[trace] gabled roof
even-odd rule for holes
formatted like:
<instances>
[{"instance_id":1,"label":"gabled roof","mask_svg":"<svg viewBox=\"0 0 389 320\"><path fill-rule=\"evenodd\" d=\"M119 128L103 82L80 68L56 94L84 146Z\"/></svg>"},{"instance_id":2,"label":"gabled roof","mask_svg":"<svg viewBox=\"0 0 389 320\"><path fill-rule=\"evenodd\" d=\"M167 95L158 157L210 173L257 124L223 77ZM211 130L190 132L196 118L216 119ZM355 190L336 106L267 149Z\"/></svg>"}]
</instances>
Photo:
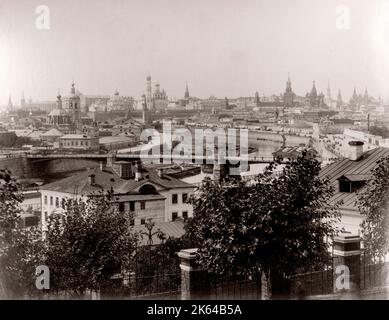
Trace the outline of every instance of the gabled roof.
<instances>
[{"instance_id":1,"label":"gabled roof","mask_svg":"<svg viewBox=\"0 0 389 320\"><path fill-rule=\"evenodd\" d=\"M55 191L74 194L73 193L77 192L77 194L84 195L103 190L110 190L112 186L114 188L122 183L122 179L115 173L111 170L107 169L102 172L98 167L93 169L84 171L68 177L42 186L41 189L46 190ZM89 182L89 177L91 174L95 174L95 184L91 185Z\"/></svg>"},{"instance_id":2,"label":"gabled roof","mask_svg":"<svg viewBox=\"0 0 389 320\"><path fill-rule=\"evenodd\" d=\"M143 167L143 179L137 181L133 179L128 180L124 180L124 183L117 189L115 189L115 192L122 194L128 193L141 186L148 183L155 184L160 186L164 189L187 188L193 187L193 185L167 175L163 175L160 177L156 171L152 169Z\"/></svg>"},{"instance_id":3,"label":"gabled roof","mask_svg":"<svg viewBox=\"0 0 389 320\"><path fill-rule=\"evenodd\" d=\"M367 181L371 178L371 174L344 174L346 175L342 175L338 180L345 179L354 182L363 181Z\"/></svg>"},{"instance_id":4,"label":"gabled roof","mask_svg":"<svg viewBox=\"0 0 389 320\"><path fill-rule=\"evenodd\" d=\"M323 168L320 173L321 178L328 177L335 190L338 190L338 179L344 176L349 178L347 179L362 178L360 177L366 178L372 174L372 170L377 166L377 161L385 157L389 157L389 148L378 148L365 152L359 160L355 161L346 158L333 163ZM335 202L339 201L343 201L341 208L357 211L358 209L355 204L359 193L354 192L350 193L344 192L338 192L336 191L331 201Z\"/></svg>"},{"instance_id":5,"label":"gabled roof","mask_svg":"<svg viewBox=\"0 0 389 320\"><path fill-rule=\"evenodd\" d=\"M143 185L149 183L158 185L162 187L162 189L185 188L193 188L193 185L187 183L166 175L159 177L155 170L148 168L143 168L143 178L137 182L135 179L128 179L128 180L120 178L111 168L107 168L102 171L100 168L93 168L93 169L80 172L68 177L42 186L40 189L74 194L75 192L80 195L87 195L94 192L103 191L101 190L108 191L112 188L115 194L130 195L134 190ZM95 183L90 185L89 176L93 174L94 175Z\"/></svg>"},{"instance_id":6,"label":"gabled roof","mask_svg":"<svg viewBox=\"0 0 389 320\"><path fill-rule=\"evenodd\" d=\"M59 137L65 135L62 132L55 128L52 129L42 134L41 133L41 138L42 136L45 137Z\"/></svg>"}]
</instances>

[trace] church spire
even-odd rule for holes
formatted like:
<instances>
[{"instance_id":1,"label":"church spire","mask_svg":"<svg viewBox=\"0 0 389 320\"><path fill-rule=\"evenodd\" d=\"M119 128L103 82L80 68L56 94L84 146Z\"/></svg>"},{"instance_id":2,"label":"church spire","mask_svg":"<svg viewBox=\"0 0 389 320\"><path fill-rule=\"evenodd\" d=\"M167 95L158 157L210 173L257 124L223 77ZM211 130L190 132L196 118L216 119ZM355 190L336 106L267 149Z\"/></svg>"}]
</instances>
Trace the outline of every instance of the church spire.
<instances>
[{"instance_id":1,"label":"church spire","mask_svg":"<svg viewBox=\"0 0 389 320\"><path fill-rule=\"evenodd\" d=\"M8 105L8 109L11 110L13 109L13 105L11 97L11 95L9 95Z\"/></svg>"},{"instance_id":2,"label":"church spire","mask_svg":"<svg viewBox=\"0 0 389 320\"><path fill-rule=\"evenodd\" d=\"M189 99L190 95L189 94L188 84L186 81L186 88L184 97L185 99Z\"/></svg>"},{"instance_id":3,"label":"church spire","mask_svg":"<svg viewBox=\"0 0 389 320\"><path fill-rule=\"evenodd\" d=\"M20 104L23 109L25 106L25 100L24 91L22 91L21 100Z\"/></svg>"}]
</instances>

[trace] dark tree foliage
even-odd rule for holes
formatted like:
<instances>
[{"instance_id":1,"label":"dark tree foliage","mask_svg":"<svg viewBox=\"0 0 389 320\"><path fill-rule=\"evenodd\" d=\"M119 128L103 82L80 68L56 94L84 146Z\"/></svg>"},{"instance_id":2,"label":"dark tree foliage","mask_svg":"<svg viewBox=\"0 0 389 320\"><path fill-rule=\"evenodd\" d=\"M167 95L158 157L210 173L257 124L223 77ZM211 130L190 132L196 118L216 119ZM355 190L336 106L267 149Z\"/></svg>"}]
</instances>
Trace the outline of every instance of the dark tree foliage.
<instances>
[{"instance_id":1,"label":"dark tree foliage","mask_svg":"<svg viewBox=\"0 0 389 320\"><path fill-rule=\"evenodd\" d=\"M11 178L10 172L2 170L0 172L0 295L9 298L22 298L37 292L35 285L35 271L37 266L42 264L43 260L43 243L40 231L35 228L25 229L21 228L21 220L20 215L22 212L19 206L23 199L16 181Z\"/></svg>"},{"instance_id":2,"label":"dark tree foliage","mask_svg":"<svg viewBox=\"0 0 389 320\"><path fill-rule=\"evenodd\" d=\"M66 202L64 215L53 215L50 220L46 237L47 250L46 255L46 264L50 267L53 290L64 291L76 294L82 294L87 290L98 290L106 288L112 285L112 276L128 268L129 260L132 256L138 240L130 225L131 216L120 212L112 202L113 198L112 194L100 194L89 198L86 202L79 199L71 199Z\"/></svg>"},{"instance_id":3,"label":"dark tree foliage","mask_svg":"<svg viewBox=\"0 0 389 320\"><path fill-rule=\"evenodd\" d=\"M357 203L360 212L365 218L361 225L362 229L364 247L367 253L372 257L382 258L389 252L389 168L389 157L386 157L379 160L376 167L372 172L372 177L359 195Z\"/></svg>"},{"instance_id":4,"label":"dark tree foliage","mask_svg":"<svg viewBox=\"0 0 389 320\"><path fill-rule=\"evenodd\" d=\"M387 127L375 126L371 126L369 129L369 133L375 135L382 136L384 138L388 138L389 136L389 129Z\"/></svg>"},{"instance_id":5,"label":"dark tree foliage","mask_svg":"<svg viewBox=\"0 0 389 320\"><path fill-rule=\"evenodd\" d=\"M226 275L245 275L254 276L261 271L285 278L290 275L324 263L328 257L328 244L325 237L332 237L339 231L335 225L340 218L336 205L329 203L334 191L328 180L319 178L320 164L316 159L306 159L304 155L285 166L278 175L274 173L278 163L270 164L263 174L259 174L254 184L235 180L220 183L206 180L191 201L194 208L194 217L189 220L187 228L188 236L196 242L201 244L199 248L199 261L202 266L217 274Z\"/></svg>"}]
</instances>

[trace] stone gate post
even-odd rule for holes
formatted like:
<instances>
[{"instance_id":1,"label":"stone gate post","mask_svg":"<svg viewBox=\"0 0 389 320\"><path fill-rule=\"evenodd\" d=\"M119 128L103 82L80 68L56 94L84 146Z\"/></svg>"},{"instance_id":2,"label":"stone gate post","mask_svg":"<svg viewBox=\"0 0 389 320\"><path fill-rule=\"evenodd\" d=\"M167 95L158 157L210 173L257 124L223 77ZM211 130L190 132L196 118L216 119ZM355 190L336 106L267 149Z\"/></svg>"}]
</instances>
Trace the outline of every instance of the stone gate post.
<instances>
[{"instance_id":1,"label":"stone gate post","mask_svg":"<svg viewBox=\"0 0 389 320\"><path fill-rule=\"evenodd\" d=\"M361 254L361 238L356 235L347 235L343 234L334 238L333 243L334 269L334 292L360 289L361 260L360 262ZM349 279L349 284L344 282ZM349 278L348 276L347 272L349 272Z\"/></svg>"},{"instance_id":2,"label":"stone gate post","mask_svg":"<svg viewBox=\"0 0 389 320\"><path fill-rule=\"evenodd\" d=\"M186 300L205 299L209 298L210 290L210 281L208 273L208 270L199 267L196 262L198 248L190 249L181 250L178 254L180 259L181 277L181 299Z\"/></svg>"}]
</instances>

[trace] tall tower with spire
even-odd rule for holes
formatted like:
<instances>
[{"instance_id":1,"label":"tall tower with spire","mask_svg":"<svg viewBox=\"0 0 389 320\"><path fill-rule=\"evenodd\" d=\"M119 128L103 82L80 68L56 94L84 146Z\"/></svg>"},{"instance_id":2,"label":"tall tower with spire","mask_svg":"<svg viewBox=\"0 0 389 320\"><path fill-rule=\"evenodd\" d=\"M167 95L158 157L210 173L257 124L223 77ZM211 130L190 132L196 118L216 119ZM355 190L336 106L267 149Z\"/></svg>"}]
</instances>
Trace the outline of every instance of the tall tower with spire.
<instances>
[{"instance_id":1,"label":"tall tower with spire","mask_svg":"<svg viewBox=\"0 0 389 320\"><path fill-rule=\"evenodd\" d=\"M184 97L185 100L189 100L190 96L188 87L188 83L186 83L186 88L185 92Z\"/></svg>"},{"instance_id":2,"label":"tall tower with spire","mask_svg":"<svg viewBox=\"0 0 389 320\"><path fill-rule=\"evenodd\" d=\"M260 101L261 103L258 91L256 91L255 94L255 98L254 100L256 107L260 107Z\"/></svg>"},{"instance_id":3,"label":"tall tower with spire","mask_svg":"<svg viewBox=\"0 0 389 320\"><path fill-rule=\"evenodd\" d=\"M149 74L146 79L146 102L148 110L152 110L154 109L153 104L152 87L151 81L151 77Z\"/></svg>"},{"instance_id":4,"label":"tall tower with spire","mask_svg":"<svg viewBox=\"0 0 389 320\"><path fill-rule=\"evenodd\" d=\"M291 82L289 73L288 72L288 77L286 85L286 89L284 95L284 106L287 107L293 107L294 105L294 95L295 95L292 90L292 84Z\"/></svg>"},{"instance_id":5,"label":"tall tower with spire","mask_svg":"<svg viewBox=\"0 0 389 320\"><path fill-rule=\"evenodd\" d=\"M327 104L330 108L332 101L332 99L330 86L330 82L328 80L327 91L325 102L325 104Z\"/></svg>"},{"instance_id":6,"label":"tall tower with spire","mask_svg":"<svg viewBox=\"0 0 389 320\"><path fill-rule=\"evenodd\" d=\"M77 126L81 121L81 111L80 109L81 105L80 100L80 96L76 93L75 84L73 80L71 87L69 96L67 99L67 105L66 103L67 110L71 118L72 123Z\"/></svg>"},{"instance_id":7,"label":"tall tower with spire","mask_svg":"<svg viewBox=\"0 0 389 320\"><path fill-rule=\"evenodd\" d=\"M358 96L355 86L353 92L353 93L350 99L350 104L352 105L356 105L358 102Z\"/></svg>"},{"instance_id":8,"label":"tall tower with spire","mask_svg":"<svg viewBox=\"0 0 389 320\"><path fill-rule=\"evenodd\" d=\"M11 95L9 95L8 103L7 108L8 112L14 111L13 110L13 105L11 97Z\"/></svg>"},{"instance_id":9,"label":"tall tower with spire","mask_svg":"<svg viewBox=\"0 0 389 320\"><path fill-rule=\"evenodd\" d=\"M313 84L311 91L309 95L309 99L311 107L317 107L318 105L318 98L317 91L315 85L315 81L314 79Z\"/></svg>"},{"instance_id":10,"label":"tall tower with spire","mask_svg":"<svg viewBox=\"0 0 389 320\"><path fill-rule=\"evenodd\" d=\"M22 109L23 108L24 109L26 105L25 97L24 96L24 92L22 91L21 99L20 104Z\"/></svg>"},{"instance_id":11,"label":"tall tower with spire","mask_svg":"<svg viewBox=\"0 0 389 320\"><path fill-rule=\"evenodd\" d=\"M342 96L341 94L341 90L339 90L338 93L336 105L337 109L340 110L342 108L343 104Z\"/></svg>"},{"instance_id":12,"label":"tall tower with spire","mask_svg":"<svg viewBox=\"0 0 389 320\"><path fill-rule=\"evenodd\" d=\"M369 99L370 101L369 97L368 92L366 87L365 90L363 98L363 103L366 105L370 104L369 103Z\"/></svg>"}]
</instances>

